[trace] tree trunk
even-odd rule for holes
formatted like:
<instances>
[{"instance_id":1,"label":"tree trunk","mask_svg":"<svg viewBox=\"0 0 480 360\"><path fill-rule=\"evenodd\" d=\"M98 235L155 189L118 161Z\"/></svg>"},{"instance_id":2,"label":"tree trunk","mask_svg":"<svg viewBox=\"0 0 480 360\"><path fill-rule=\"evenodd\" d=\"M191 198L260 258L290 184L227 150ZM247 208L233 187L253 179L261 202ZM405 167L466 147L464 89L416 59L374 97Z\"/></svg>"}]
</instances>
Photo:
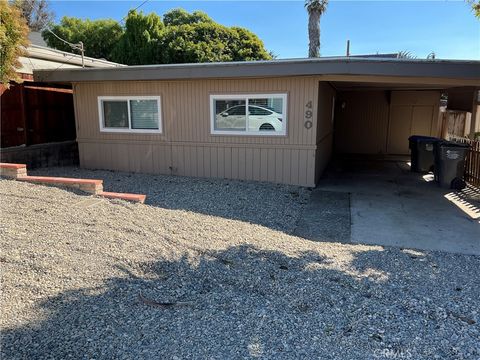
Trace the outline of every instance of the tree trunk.
<instances>
[{"instance_id":1,"label":"tree trunk","mask_svg":"<svg viewBox=\"0 0 480 360\"><path fill-rule=\"evenodd\" d=\"M320 56L320 12L316 11L310 11L309 14L308 30L309 36L309 57L311 58Z\"/></svg>"}]
</instances>

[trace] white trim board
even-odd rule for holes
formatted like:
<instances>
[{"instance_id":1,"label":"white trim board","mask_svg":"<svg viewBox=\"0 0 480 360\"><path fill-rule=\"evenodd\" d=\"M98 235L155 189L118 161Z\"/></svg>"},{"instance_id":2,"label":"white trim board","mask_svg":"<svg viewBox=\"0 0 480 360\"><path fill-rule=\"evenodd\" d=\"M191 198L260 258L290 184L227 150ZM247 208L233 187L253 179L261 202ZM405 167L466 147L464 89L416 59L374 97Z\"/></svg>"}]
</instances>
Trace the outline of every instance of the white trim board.
<instances>
[{"instance_id":1,"label":"white trim board","mask_svg":"<svg viewBox=\"0 0 480 360\"><path fill-rule=\"evenodd\" d=\"M159 96L99 96L97 102L98 100L99 128L100 132L115 133L125 133L158 134L162 134L162 120L161 97ZM158 129L131 129L131 123L130 100L157 100L158 118ZM102 101L127 101L129 128L109 128L104 126L103 111Z\"/></svg>"},{"instance_id":2,"label":"white trim board","mask_svg":"<svg viewBox=\"0 0 480 360\"><path fill-rule=\"evenodd\" d=\"M287 93L274 93L262 94L253 93L249 94L210 94L210 135L225 135L230 136L234 135L247 136L263 136L267 137L276 136L286 136L288 124L287 105L288 97ZM255 131L247 130L243 131L231 130L233 131L225 130L215 130L215 120L216 112L214 108L214 100L227 100L231 99L238 100L245 100L245 106L248 106L248 99L261 99L265 98L282 98L282 104L283 126L282 131L267 132L269 131ZM248 116L246 127L248 128Z\"/></svg>"}]
</instances>

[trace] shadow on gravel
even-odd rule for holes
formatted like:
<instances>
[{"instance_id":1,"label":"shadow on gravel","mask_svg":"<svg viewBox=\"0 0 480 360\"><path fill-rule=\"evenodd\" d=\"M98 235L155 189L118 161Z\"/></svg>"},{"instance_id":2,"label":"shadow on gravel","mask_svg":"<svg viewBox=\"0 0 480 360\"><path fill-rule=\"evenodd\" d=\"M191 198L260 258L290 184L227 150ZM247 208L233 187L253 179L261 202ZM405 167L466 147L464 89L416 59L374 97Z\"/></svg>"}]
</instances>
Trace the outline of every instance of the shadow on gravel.
<instances>
[{"instance_id":1,"label":"shadow on gravel","mask_svg":"<svg viewBox=\"0 0 480 360\"><path fill-rule=\"evenodd\" d=\"M37 169L29 172L33 175L64 176L69 177L103 179L105 191L147 194L146 204L152 206L168 209L182 210L257 224L288 233L292 233L303 206L307 203L310 195L310 190L301 187L261 182L160 175L154 175L103 170L92 170L75 167L56 167Z\"/></svg>"},{"instance_id":2,"label":"shadow on gravel","mask_svg":"<svg viewBox=\"0 0 480 360\"><path fill-rule=\"evenodd\" d=\"M472 323L471 313L480 308L478 290L472 284L480 267L475 257L466 258L465 273L451 271L453 261L443 263L424 253L398 250L356 250L351 252L352 259L348 265L349 272L340 270L333 261L312 251L292 257L277 251L264 251L251 246L236 246L225 250L198 253L194 259L186 255L175 261L162 260L134 265L142 269L142 275L134 276L128 266L119 264L126 276L109 279L102 287L69 291L38 304L38 310L45 319L7 330L2 334L1 359L193 359L282 358L363 359L404 358L409 359L458 358L458 350L476 359L480 353L473 347L479 333L478 323ZM159 302L174 303L163 307Z\"/></svg>"}]
</instances>

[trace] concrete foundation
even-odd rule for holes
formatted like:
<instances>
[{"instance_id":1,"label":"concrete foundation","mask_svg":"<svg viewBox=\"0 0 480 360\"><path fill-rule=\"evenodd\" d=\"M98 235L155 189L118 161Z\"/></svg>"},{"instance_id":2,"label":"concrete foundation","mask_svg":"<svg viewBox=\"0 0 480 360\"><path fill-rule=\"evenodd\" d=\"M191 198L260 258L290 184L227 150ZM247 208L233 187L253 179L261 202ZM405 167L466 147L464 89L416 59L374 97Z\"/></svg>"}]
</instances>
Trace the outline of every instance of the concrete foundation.
<instances>
[{"instance_id":1,"label":"concrete foundation","mask_svg":"<svg viewBox=\"0 0 480 360\"><path fill-rule=\"evenodd\" d=\"M26 146L22 146L0 149L0 162L5 163L17 163L26 164L29 169L44 167L61 166L73 166L79 164L78 146L76 141L67 141L65 142L51 143Z\"/></svg>"}]
</instances>

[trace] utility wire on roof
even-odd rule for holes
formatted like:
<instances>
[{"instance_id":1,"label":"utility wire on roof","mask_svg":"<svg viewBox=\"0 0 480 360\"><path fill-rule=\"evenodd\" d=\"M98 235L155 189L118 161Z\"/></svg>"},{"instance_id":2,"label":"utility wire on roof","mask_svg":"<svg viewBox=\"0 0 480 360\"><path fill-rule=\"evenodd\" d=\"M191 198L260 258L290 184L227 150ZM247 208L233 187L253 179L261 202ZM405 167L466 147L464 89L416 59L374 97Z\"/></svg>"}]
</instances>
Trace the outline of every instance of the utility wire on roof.
<instances>
[{"instance_id":1,"label":"utility wire on roof","mask_svg":"<svg viewBox=\"0 0 480 360\"><path fill-rule=\"evenodd\" d=\"M61 41L62 41L70 46L74 49L81 50L80 46L80 43L74 44L67 41L63 39L57 35L50 29L48 25L47 25L42 29L45 30L46 30L56 37L58 39Z\"/></svg>"},{"instance_id":2,"label":"utility wire on roof","mask_svg":"<svg viewBox=\"0 0 480 360\"><path fill-rule=\"evenodd\" d=\"M28 62L29 60L31 67L32 65L32 70L35 70L35 67L32 61L31 60L30 55L29 57L27 53L26 55L27 55Z\"/></svg>"},{"instance_id":3,"label":"utility wire on roof","mask_svg":"<svg viewBox=\"0 0 480 360\"><path fill-rule=\"evenodd\" d=\"M58 39L69 45L72 49L80 50L82 59L82 67L85 67L84 62L84 47L83 42L80 41L79 43L75 44L69 42L63 39L56 34L50 29L48 25L47 24L44 28L44 30L46 30L56 37Z\"/></svg>"},{"instance_id":4,"label":"utility wire on roof","mask_svg":"<svg viewBox=\"0 0 480 360\"><path fill-rule=\"evenodd\" d=\"M56 68L55 67L54 71L57 70L67 63L69 62L67 61L69 61L76 56L78 55L74 54L71 56L63 63Z\"/></svg>"}]
</instances>

